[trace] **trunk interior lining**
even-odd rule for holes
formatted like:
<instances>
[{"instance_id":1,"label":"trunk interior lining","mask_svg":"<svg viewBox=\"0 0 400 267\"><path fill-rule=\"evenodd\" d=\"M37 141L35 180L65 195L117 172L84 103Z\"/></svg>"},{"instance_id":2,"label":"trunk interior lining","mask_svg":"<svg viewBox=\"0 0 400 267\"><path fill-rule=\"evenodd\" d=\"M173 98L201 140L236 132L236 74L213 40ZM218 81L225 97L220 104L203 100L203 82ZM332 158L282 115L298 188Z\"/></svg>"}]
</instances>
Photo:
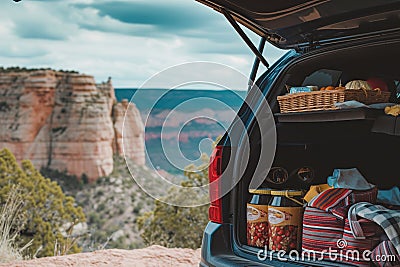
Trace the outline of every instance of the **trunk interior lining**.
<instances>
[{"instance_id":1,"label":"trunk interior lining","mask_svg":"<svg viewBox=\"0 0 400 267\"><path fill-rule=\"evenodd\" d=\"M396 118L389 118L380 111L370 111L351 110L344 114L335 114L335 112L313 112L317 114L279 114L279 107L276 100L276 95L282 95L286 93L285 85L302 85L303 81L314 72L321 69L340 70L341 74L339 79L344 85L348 80L359 79L366 79L372 75L378 76L385 80L392 93L391 102L398 103L399 86L400 74L399 62L400 54L397 43L386 45L372 46L361 49L347 49L340 52L333 52L322 57L315 57L293 66L284 74L269 96L269 102L276 121L277 139L277 147L273 166L284 167L289 173L298 168L306 166L314 168L315 178L311 183L306 183L295 177L289 177L289 181L282 185L277 185L266 183L262 186L280 189L302 189L306 190L313 184L326 183L326 178L333 173L334 168L351 168L356 167L370 183L377 185L379 189L388 189L394 186L400 186L397 151L400 151L400 121ZM247 168L237 188L237 206L234 223L237 243L241 246L246 245L246 204L250 199L248 188L259 155L260 147L259 140L263 130L256 123L250 132L250 146L251 154ZM366 57L372 64L359 64L365 61ZM331 119L329 113L337 118Z\"/></svg>"}]
</instances>

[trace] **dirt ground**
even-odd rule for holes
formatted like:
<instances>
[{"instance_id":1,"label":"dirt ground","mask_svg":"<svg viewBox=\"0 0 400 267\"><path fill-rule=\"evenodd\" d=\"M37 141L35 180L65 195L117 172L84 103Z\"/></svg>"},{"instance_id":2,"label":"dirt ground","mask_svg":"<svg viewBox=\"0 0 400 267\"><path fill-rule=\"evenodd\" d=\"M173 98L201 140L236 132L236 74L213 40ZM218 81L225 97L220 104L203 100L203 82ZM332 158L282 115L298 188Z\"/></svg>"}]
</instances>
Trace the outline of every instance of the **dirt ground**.
<instances>
[{"instance_id":1,"label":"dirt ground","mask_svg":"<svg viewBox=\"0 0 400 267\"><path fill-rule=\"evenodd\" d=\"M129 250L113 249L103 250L87 253L83 253L71 255L42 258L32 260L15 262L4 264L0 264L0 267L35 267L39 266L52 267L68 267L77 266L81 267L108 266L141 266L158 266L163 267L174 266L198 266L200 259L200 249L195 250L179 248L167 248L160 246L151 246L143 249Z\"/></svg>"}]
</instances>

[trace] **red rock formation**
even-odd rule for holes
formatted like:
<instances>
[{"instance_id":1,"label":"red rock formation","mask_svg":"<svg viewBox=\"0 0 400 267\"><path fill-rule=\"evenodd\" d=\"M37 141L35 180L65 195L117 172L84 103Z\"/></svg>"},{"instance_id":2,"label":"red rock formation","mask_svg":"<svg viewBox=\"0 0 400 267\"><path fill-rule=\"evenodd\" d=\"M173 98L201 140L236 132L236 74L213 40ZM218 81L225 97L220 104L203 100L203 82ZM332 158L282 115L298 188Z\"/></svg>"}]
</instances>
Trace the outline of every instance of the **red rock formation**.
<instances>
[{"instance_id":1,"label":"red rock formation","mask_svg":"<svg viewBox=\"0 0 400 267\"><path fill-rule=\"evenodd\" d=\"M113 169L113 153L122 154L121 143L122 119L127 104L116 103L113 87L110 80L106 83L96 85L93 77L83 74L59 72L51 70L35 71L0 73L0 126L0 148L7 147L13 152L18 160L30 159L37 168L44 167L61 170L65 170L80 177L84 173L92 180L111 173ZM144 155L143 126L138 110L133 106L127 109L127 125L129 130L124 140L129 148L126 154L139 164L144 164L145 159Z\"/></svg>"},{"instance_id":2,"label":"red rock formation","mask_svg":"<svg viewBox=\"0 0 400 267\"><path fill-rule=\"evenodd\" d=\"M134 103L130 103L126 100L122 100L122 102L114 105L114 114L113 112L114 121L115 141L114 152L121 155L123 154L128 157L132 159L137 163L141 165L145 165L144 143L144 139L143 135L144 131L144 125L143 125L139 111Z\"/></svg>"}]
</instances>

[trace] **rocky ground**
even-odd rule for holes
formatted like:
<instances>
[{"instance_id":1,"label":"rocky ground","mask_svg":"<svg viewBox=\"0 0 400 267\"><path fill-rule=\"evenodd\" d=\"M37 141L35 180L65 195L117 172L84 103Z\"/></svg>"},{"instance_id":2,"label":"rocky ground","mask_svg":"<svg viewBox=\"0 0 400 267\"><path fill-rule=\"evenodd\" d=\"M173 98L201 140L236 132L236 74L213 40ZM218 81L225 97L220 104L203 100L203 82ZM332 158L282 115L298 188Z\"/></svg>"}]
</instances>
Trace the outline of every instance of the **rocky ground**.
<instances>
[{"instance_id":1,"label":"rocky ground","mask_svg":"<svg viewBox=\"0 0 400 267\"><path fill-rule=\"evenodd\" d=\"M125 266L129 267L136 266L140 267L155 266L165 267L170 266L184 267L189 266L198 266L200 259L200 249L195 250L180 248L167 248L160 246L152 246L147 248L132 250L123 250L119 249L101 250L93 252L76 254L72 255L41 258L32 260L1 264L0 267L32 267L36 266L59 267L63 267L67 266L72 267L76 266L89 267L94 266L98 267L105 266Z\"/></svg>"}]
</instances>

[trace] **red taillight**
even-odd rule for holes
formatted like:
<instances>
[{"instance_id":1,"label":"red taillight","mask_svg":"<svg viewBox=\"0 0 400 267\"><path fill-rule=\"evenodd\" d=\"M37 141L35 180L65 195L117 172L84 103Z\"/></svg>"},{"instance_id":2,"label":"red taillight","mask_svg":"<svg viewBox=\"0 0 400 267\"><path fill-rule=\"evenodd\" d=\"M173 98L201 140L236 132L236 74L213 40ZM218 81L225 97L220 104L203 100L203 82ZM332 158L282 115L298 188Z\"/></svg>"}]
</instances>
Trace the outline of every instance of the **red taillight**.
<instances>
[{"instance_id":1,"label":"red taillight","mask_svg":"<svg viewBox=\"0 0 400 267\"><path fill-rule=\"evenodd\" d=\"M222 203L220 197L220 181L217 180L221 177L222 171L222 152L223 146L216 146L210 158L209 173L209 191L211 203L209 209L209 220L213 222L219 223L223 223L222 214Z\"/></svg>"}]
</instances>

